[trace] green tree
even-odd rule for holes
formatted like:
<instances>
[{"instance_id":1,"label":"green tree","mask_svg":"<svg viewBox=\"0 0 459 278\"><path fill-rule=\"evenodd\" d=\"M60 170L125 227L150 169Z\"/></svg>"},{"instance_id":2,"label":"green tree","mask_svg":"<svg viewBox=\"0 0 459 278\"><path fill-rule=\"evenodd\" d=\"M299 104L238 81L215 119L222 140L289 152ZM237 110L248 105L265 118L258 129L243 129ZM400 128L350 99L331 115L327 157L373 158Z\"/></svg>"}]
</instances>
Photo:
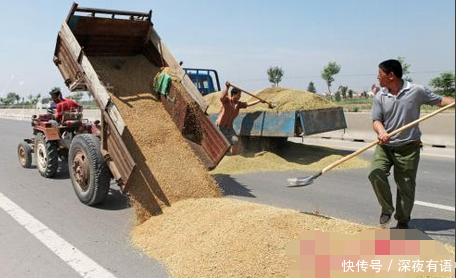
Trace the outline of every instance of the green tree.
<instances>
[{"instance_id":1,"label":"green tree","mask_svg":"<svg viewBox=\"0 0 459 278\"><path fill-rule=\"evenodd\" d=\"M339 72L341 68L342 67L335 62L329 62L322 71L321 76L326 82L330 96L332 94L330 88L334 80L333 76L339 73Z\"/></svg>"},{"instance_id":2,"label":"green tree","mask_svg":"<svg viewBox=\"0 0 459 278\"><path fill-rule=\"evenodd\" d=\"M404 79L410 82L412 82L413 81L411 77L410 77L407 75L411 72L410 71L409 69L411 65L406 62L404 57L399 56L398 58L397 56L397 60L401 63L403 72Z\"/></svg>"},{"instance_id":3,"label":"green tree","mask_svg":"<svg viewBox=\"0 0 459 278\"><path fill-rule=\"evenodd\" d=\"M70 97L72 99L77 102L81 102L80 101L83 97L83 92L73 92Z\"/></svg>"},{"instance_id":4,"label":"green tree","mask_svg":"<svg viewBox=\"0 0 459 278\"><path fill-rule=\"evenodd\" d=\"M348 98L351 99L353 98L354 92L352 89L349 89L347 93L348 93Z\"/></svg>"},{"instance_id":5,"label":"green tree","mask_svg":"<svg viewBox=\"0 0 459 278\"><path fill-rule=\"evenodd\" d=\"M368 94L366 90L364 90L362 94L362 95L366 100L368 98Z\"/></svg>"},{"instance_id":6,"label":"green tree","mask_svg":"<svg viewBox=\"0 0 459 278\"><path fill-rule=\"evenodd\" d=\"M18 103L20 100L21 99L19 95L13 92L9 92L6 97L7 98L3 98L3 104L6 105L11 105L15 103Z\"/></svg>"},{"instance_id":7,"label":"green tree","mask_svg":"<svg viewBox=\"0 0 459 278\"><path fill-rule=\"evenodd\" d=\"M312 93L316 93L317 91L313 82L309 82L309 84L307 90L307 91Z\"/></svg>"},{"instance_id":8,"label":"green tree","mask_svg":"<svg viewBox=\"0 0 459 278\"><path fill-rule=\"evenodd\" d=\"M32 95L34 94L29 94L31 95L27 96L27 99L26 104L31 104L31 102L34 96Z\"/></svg>"},{"instance_id":9,"label":"green tree","mask_svg":"<svg viewBox=\"0 0 459 278\"><path fill-rule=\"evenodd\" d=\"M444 96L455 97L455 74L451 72L444 72L439 75L439 76L432 79L429 84L435 89L439 92L438 93Z\"/></svg>"},{"instance_id":10,"label":"green tree","mask_svg":"<svg viewBox=\"0 0 459 278\"><path fill-rule=\"evenodd\" d=\"M347 97L347 95L348 87L346 86L339 86L338 90L341 94L341 98L344 99L348 98Z\"/></svg>"},{"instance_id":11,"label":"green tree","mask_svg":"<svg viewBox=\"0 0 459 278\"><path fill-rule=\"evenodd\" d=\"M27 103L34 105L36 105L41 97L41 94L39 93L36 95L30 94L27 98Z\"/></svg>"},{"instance_id":12,"label":"green tree","mask_svg":"<svg viewBox=\"0 0 459 278\"><path fill-rule=\"evenodd\" d=\"M41 97L41 94L39 93L35 96L34 97L32 101L32 104L35 105L37 104Z\"/></svg>"},{"instance_id":13,"label":"green tree","mask_svg":"<svg viewBox=\"0 0 459 278\"><path fill-rule=\"evenodd\" d=\"M342 92L338 91L337 92L336 91L334 95L335 101L339 102L340 100L341 102L342 97L341 99L341 93Z\"/></svg>"},{"instance_id":14,"label":"green tree","mask_svg":"<svg viewBox=\"0 0 459 278\"><path fill-rule=\"evenodd\" d=\"M275 67L270 67L267 71L269 82L272 83L273 87L277 87L278 85L281 81L284 74L284 72L281 67L277 67L277 66Z\"/></svg>"}]
</instances>

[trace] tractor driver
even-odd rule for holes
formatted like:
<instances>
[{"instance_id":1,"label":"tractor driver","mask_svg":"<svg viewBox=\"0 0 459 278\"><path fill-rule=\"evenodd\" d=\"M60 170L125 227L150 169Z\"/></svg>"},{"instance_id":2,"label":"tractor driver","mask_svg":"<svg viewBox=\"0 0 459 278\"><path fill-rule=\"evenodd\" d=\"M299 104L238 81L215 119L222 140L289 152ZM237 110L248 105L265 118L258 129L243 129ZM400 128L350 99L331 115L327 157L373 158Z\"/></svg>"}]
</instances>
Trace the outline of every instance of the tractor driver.
<instances>
[{"instance_id":1,"label":"tractor driver","mask_svg":"<svg viewBox=\"0 0 459 278\"><path fill-rule=\"evenodd\" d=\"M53 101L56 105L56 111L54 116L54 120L58 123L60 123L65 112L69 112L76 109L80 110L83 107L73 100L69 98L65 99L62 96L62 94L59 88L55 88L51 90L49 94L51 95Z\"/></svg>"}]
</instances>

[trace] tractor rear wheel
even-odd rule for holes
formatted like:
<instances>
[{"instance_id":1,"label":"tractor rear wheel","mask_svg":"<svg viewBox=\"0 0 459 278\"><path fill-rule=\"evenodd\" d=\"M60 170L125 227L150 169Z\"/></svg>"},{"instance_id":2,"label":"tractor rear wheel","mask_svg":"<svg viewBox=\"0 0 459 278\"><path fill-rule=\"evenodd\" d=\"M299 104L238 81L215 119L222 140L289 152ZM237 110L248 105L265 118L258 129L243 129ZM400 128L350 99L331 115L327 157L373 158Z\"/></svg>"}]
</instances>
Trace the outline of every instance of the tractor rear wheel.
<instances>
[{"instance_id":1,"label":"tractor rear wheel","mask_svg":"<svg viewBox=\"0 0 459 278\"><path fill-rule=\"evenodd\" d=\"M108 193L110 185L110 172L106 163L100 151L100 140L95 136L91 134L80 134L74 138L70 146L68 162L70 175L75 193L81 202L87 205L92 206L102 202L106 197Z\"/></svg>"},{"instance_id":2,"label":"tractor rear wheel","mask_svg":"<svg viewBox=\"0 0 459 278\"><path fill-rule=\"evenodd\" d=\"M35 159L39 173L44 177L49 178L53 177L56 173L58 168L58 146L56 141L47 141L45 135L40 132L36 134L35 143Z\"/></svg>"},{"instance_id":3,"label":"tractor rear wheel","mask_svg":"<svg viewBox=\"0 0 459 278\"><path fill-rule=\"evenodd\" d=\"M32 149L29 144L28 144L25 142L21 142L18 146L18 157L20 165L24 168L31 168L32 160Z\"/></svg>"}]
</instances>

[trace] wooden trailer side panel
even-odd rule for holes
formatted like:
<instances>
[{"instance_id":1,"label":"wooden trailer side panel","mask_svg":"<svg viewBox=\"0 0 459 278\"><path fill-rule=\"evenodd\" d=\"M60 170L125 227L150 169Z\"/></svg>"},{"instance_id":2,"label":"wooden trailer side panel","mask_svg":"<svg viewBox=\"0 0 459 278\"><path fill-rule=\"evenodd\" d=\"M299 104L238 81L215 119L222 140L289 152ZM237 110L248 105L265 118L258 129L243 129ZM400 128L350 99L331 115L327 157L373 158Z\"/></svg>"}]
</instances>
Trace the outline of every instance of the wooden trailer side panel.
<instances>
[{"instance_id":1,"label":"wooden trailer side panel","mask_svg":"<svg viewBox=\"0 0 459 278\"><path fill-rule=\"evenodd\" d=\"M126 185L135 167L135 163L121 138L125 125L121 115L115 105L111 102L109 94L97 75L90 62L67 24L64 22L58 36L54 57L54 61L70 90L79 89L84 89L90 91L96 102L101 110L102 116L102 153L115 179L122 188Z\"/></svg>"}]
</instances>

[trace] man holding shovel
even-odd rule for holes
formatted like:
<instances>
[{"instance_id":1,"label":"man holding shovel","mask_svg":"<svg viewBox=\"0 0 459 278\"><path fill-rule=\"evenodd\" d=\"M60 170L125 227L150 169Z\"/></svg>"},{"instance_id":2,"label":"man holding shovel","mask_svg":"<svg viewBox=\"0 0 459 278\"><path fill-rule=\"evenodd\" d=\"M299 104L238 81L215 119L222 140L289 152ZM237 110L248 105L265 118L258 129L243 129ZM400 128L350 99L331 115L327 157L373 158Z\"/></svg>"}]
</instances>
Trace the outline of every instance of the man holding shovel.
<instances>
[{"instance_id":1,"label":"man holding shovel","mask_svg":"<svg viewBox=\"0 0 459 278\"><path fill-rule=\"evenodd\" d=\"M240 101L241 95L241 90L233 86L230 93L230 97L228 94L229 89L232 85L228 82L225 82L226 88L222 92L220 99L222 105L216 123L220 130L230 143L232 145L230 151L231 155L235 155L239 153L238 138L234 130L233 125L234 120L238 115L240 109L244 109L257 104L261 102L266 103L267 102L263 100L259 100L252 102L248 103Z\"/></svg>"},{"instance_id":2,"label":"man holding shovel","mask_svg":"<svg viewBox=\"0 0 459 278\"><path fill-rule=\"evenodd\" d=\"M400 62L396 60L388 60L379 64L379 70L378 79L382 88L380 92L374 97L371 116L373 123L373 128L377 135L379 143L376 147L369 176L370 181L382 210L380 218L380 226L385 227L389 224L392 215L395 210L394 217L398 222L394 229L408 229L412 209L414 205L417 169L420 157L421 139L421 132L417 124L391 137L389 133L419 118L421 105L426 104L435 105L442 107L455 102L452 98L439 96L423 86L412 84L402 79L403 72ZM396 209L394 209L388 177L392 166L394 167L394 178L397 185Z\"/></svg>"}]
</instances>

